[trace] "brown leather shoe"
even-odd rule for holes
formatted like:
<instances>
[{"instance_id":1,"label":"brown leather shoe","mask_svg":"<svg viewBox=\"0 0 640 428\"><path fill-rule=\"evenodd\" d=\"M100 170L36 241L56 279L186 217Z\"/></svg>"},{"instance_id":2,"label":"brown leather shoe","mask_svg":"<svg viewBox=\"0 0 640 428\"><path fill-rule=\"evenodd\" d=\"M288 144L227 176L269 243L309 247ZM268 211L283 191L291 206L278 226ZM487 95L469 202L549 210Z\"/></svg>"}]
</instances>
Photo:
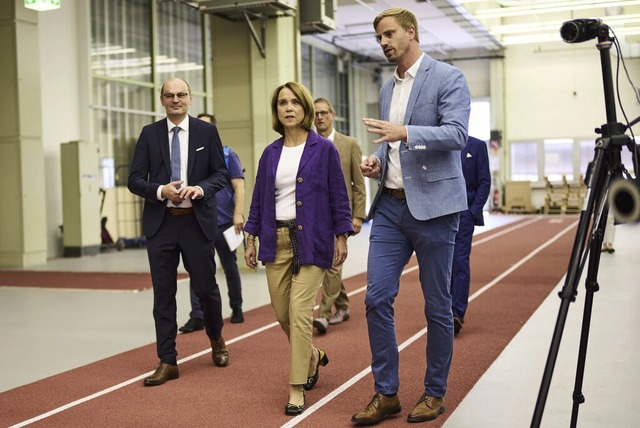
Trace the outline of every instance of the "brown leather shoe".
<instances>
[{"instance_id":1,"label":"brown leather shoe","mask_svg":"<svg viewBox=\"0 0 640 428\"><path fill-rule=\"evenodd\" d=\"M434 420L441 414L445 412L445 401L443 397L435 397L424 394L413 409L408 416L408 422L422 422Z\"/></svg>"},{"instance_id":2,"label":"brown leather shoe","mask_svg":"<svg viewBox=\"0 0 640 428\"><path fill-rule=\"evenodd\" d=\"M179 373L177 365L172 365L164 363L160 363L154 374L147 378L143 382L145 386L155 386L164 384L166 381L179 378Z\"/></svg>"},{"instance_id":3,"label":"brown leather shoe","mask_svg":"<svg viewBox=\"0 0 640 428\"><path fill-rule=\"evenodd\" d=\"M217 340L211 340L212 354L212 359L216 366L220 367L224 367L228 365L228 361L229 355L225 342L222 336Z\"/></svg>"},{"instance_id":4,"label":"brown leather shoe","mask_svg":"<svg viewBox=\"0 0 640 428\"><path fill-rule=\"evenodd\" d=\"M371 401L364 410L352 416L351 422L358 424L369 425L376 424L387 416L399 413L401 409L400 403L397 394L391 397L387 397L380 393L376 393Z\"/></svg>"}]
</instances>

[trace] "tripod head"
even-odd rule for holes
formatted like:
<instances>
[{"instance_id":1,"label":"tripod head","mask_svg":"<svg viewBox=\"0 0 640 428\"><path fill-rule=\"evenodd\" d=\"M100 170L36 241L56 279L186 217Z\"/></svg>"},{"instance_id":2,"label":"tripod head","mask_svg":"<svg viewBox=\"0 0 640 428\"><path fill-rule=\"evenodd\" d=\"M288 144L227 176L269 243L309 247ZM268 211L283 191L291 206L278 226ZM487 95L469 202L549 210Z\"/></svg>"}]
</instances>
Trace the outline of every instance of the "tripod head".
<instances>
[{"instance_id":1,"label":"tripod head","mask_svg":"<svg viewBox=\"0 0 640 428\"><path fill-rule=\"evenodd\" d=\"M597 47L600 51L602 64L605 95L605 104L608 123L595 130L605 138L599 139L597 149L619 151L625 146L631 151L636 179L625 178L618 174L609 187L609 196L608 201L616 219L619 223L640 222L640 178L638 174L638 149L635 142L624 132L640 120L639 117L627 126L616 121L616 111L613 96L613 81L611 77L611 69L609 53L613 40L609 35L610 28L599 19L576 19L562 23L560 30L561 39L568 43L579 43L598 37ZM620 163L619 154L610 164ZM621 165L614 166L620 170L625 168Z\"/></svg>"}]
</instances>

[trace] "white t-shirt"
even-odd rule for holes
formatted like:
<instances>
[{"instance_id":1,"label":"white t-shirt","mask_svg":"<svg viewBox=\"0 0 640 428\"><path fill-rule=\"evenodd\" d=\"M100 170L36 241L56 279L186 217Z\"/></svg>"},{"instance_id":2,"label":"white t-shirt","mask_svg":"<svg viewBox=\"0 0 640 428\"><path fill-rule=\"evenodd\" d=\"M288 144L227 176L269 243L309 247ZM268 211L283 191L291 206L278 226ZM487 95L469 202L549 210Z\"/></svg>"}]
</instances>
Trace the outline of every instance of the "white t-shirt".
<instances>
[{"instance_id":1,"label":"white t-shirt","mask_svg":"<svg viewBox=\"0 0 640 428\"><path fill-rule=\"evenodd\" d=\"M283 221L294 220L296 217L296 194L295 194L297 174L300 162L306 142L294 147L290 147L284 146L277 168L275 181L276 215L276 219Z\"/></svg>"}]
</instances>

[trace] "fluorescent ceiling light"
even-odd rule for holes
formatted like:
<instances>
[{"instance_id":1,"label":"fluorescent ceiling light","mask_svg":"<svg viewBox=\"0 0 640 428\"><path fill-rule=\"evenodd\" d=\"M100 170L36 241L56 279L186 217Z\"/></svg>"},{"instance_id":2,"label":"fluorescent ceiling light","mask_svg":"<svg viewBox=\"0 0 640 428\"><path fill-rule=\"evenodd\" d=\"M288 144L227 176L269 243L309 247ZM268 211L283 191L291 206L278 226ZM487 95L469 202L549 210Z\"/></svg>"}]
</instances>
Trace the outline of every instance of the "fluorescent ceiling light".
<instances>
[{"instance_id":1,"label":"fluorescent ceiling light","mask_svg":"<svg viewBox=\"0 0 640 428\"><path fill-rule=\"evenodd\" d=\"M562 41L558 30L554 32L547 32L535 34L517 35L506 36L502 37L501 42L504 46L510 45L529 44L533 43L556 42ZM615 30L616 37L621 40L623 37L636 35L640 35L640 27L635 28L631 27L626 27Z\"/></svg>"},{"instance_id":2,"label":"fluorescent ceiling light","mask_svg":"<svg viewBox=\"0 0 640 428\"><path fill-rule=\"evenodd\" d=\"M26 8L38 11L45 11L59 9L61 6L61 0L24 0L24 4L25 8Z\"/></svg>"},{"instance_id":3,"label":"fluorescent ceiling light","mask_svg":"<svg viewBox=\"0 0 640 428\"><path fill-rule=\"evenodd\" d=\"M501 8L475 10L473 13L478 19L483 19L509 17L536 14L550 13L612 7L619 6L617 7L640 5L640 0L606 1L607 2L592 0L575 0L571 1L561 1L538 3L529 4L525 6L513 6Z\"/></svg>"},{"instance_id":4,"label":"fluorescent ceiling light","mask_svg":"<svg viewBox=\"0 0 640 428\"><path fill-rule=\"evenodd\" d=\"M522 33L532 32L536 33L541 32L559 30L563 23L568 20L553 20L555 21L531 22L515 24L496 25L490 27L490 32L495 35L502 35ZM607 17L604 23L616 31L624 26L628 24L640 24L640 14L630 14L626 15Z\"/></svg>"}]
</instances>

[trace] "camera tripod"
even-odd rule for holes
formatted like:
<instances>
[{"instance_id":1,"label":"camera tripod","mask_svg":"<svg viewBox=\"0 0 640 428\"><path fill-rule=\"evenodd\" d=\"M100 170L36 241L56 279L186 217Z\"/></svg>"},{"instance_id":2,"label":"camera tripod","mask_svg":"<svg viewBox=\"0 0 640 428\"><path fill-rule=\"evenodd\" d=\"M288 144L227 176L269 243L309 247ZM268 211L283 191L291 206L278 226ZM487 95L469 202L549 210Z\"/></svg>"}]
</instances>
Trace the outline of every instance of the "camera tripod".
<instances>
[{"instance_id":1,"label":"camera tripod","mask_svg":"<svg viewBox=\"0 0 640 428\"><path fill-rule=\"evenodd\" d=\"M582 389L594 293L600 289L597 279L602 245L609 208L607 197L610 185L614 180L622 178L626 171L621 161L621 153L623 145L635 151L635 142L625 134L627 127L617 122L611 67L610 49L613 42L609 34L609 27L594 20L577 20L567 23L573 25L569 30L581 30L584 24L585 32L590 31L589 25L593 25L593 36L598 38L597 48L600 52L604 90L607 123L595 131L602 136L596 140L594 157L587 182L586 204L581 213L571 253L567 274L563 288L559 293L561 303L531 425L536 428L540 425L570 303L576 300L578 284L588 256L588 269L585 284L586 292L573 397L573 405L571 419L571 427L576 427L579 407L585 400ZM564 40L570 42L587 40L568 40ZM637 164L635 169L637 177Z\"/></svg>"}]
</instances>

